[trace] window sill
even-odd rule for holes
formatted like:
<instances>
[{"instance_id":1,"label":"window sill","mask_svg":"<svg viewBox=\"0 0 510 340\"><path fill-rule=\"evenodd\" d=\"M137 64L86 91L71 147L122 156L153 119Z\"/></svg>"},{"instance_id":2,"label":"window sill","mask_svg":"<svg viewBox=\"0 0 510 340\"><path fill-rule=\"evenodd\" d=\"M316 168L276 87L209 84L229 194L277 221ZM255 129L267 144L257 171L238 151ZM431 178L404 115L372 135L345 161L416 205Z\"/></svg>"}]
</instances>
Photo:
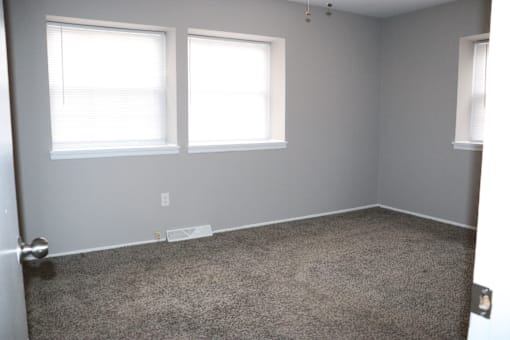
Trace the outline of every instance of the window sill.
<instances>
[{"instance_id":1,"label":"window sill","mask_svg":"<svg viewBox=\"0 0 510 340\"><path fill-rule=\"evenodd\" d=\"M479 142L461 141L456 141L452 142L453 145L455 150L459 150L478 151L482 151L483 149L483 143Z\"/></svg>"},{"instance_id":2,"label":"window sill","mask_svg":"<svg viewBox=\"0 0 510 340\"><path fill-rule=\"evenodd\" d=\"M282 140L267 140L269 141L241 142L226 143L208 144L192 144L188 146L188 153L199 153L222 152L242 151L259 150L264 150L285 149L287 146L287 142Z\"/></svg>"},{"instance_id":3,"label":"window sill","mask_svg":"<svg viewBox=\"0 0 510 340\"><path fill-rule=\"evenodd\" d=\"M168 144L166 145L147 146L127 147L104 148L98 149L58 149L50 151L50 159L53 160L75 159L98 158L116 157L129 156L161 155L170 154L179 154L179 145Z\"/></svg>"}]
</instances>

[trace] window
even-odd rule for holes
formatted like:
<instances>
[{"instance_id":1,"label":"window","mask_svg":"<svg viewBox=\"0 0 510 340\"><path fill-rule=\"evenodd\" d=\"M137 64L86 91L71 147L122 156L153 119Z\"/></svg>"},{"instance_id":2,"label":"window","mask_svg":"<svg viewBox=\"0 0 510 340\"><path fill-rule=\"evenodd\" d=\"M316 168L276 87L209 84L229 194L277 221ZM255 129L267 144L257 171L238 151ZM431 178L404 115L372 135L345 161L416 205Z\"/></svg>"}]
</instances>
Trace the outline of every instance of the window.
<instances>
[{"instance_id":1,"label":"window","mask_svg":"<svg viewBox=\"0 0 510 340\"><path fill-rule=\"evenodd\" d=\"M456 135L454 145L456 149L478 150L482 150L484 129L485 111L486 81L487 60L489 47L488 35L477 36L462 38L460 48L458 97L457 112Z\"/></svg>"},{"instance_id":2,"label":"window","mask_svg":"<svg viewBox=\"0 0 510 340\"><path fill-rule=\"evenodd\" d=\"M237 150L278 148L285 147L284 134L284 70L281 40L261 39L257 37L214 35L190 34L188 38L189 85L188 136L190 152L232 151ZM278 70L273 63L279 66Z\"/></svg>"},{"instance_id":3,"label":"window","mask_svg":"<svg viewBox=\"0 0 510 340\"><path fill-rule=\"evenodd\" d=\"M488 45L487 40L482 42L478 42L474 44L474 63L472 89L472 99L470 122L470 140L474 142L483 142L484 124L486 93L486 73L487 67Z\"/></svg>"},{"instance_id":4,"label":"window","mask_svg":"<svg viewBox=\"0 0 510 340\"><path fill-rule=\"evenodd\" d=\"M48 61L52 138L52 158L75 158L176 152L175 135L171 135L172 127L175 123L169 113L175 104L175 99L169 96L167 70L167 32L161 31L95 26L53 22L47 22Z\"/></svg>"}]
</instances>

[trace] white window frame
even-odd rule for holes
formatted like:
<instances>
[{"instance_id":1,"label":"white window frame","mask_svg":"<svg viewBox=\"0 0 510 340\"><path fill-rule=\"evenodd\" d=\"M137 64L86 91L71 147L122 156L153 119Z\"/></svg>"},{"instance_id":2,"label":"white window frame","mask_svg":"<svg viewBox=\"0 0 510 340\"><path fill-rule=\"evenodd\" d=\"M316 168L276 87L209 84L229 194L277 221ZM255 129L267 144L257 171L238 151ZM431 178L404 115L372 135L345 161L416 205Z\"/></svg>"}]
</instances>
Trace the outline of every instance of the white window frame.
<instances>
[{"instance_id":1,"label":"white window frame","mask_svg":"<svg viewBox=\"0 0 510 340\"><path fill-rule=\"evenodd\" d=\"M472 106L474 62L474 57L475 45L481 42L489 40L490 35L488 33L460 38L459 49L458 87L457 94L457 108L456 121L455 138L452 143L455 150L483 151L483 141L472 141L470 137L471 133L470 130Z\"/></svg>"},{"instance_id":2,"label":"white window frame","mask_svg":"<svg viewBox=\"0 0 510 340\"><path fill-rule=\"evenodd\" d=\"M67 24L94 26L105 28L164 32L166 39L166 124L165 128L166 132L166 143L161 145L148 145L99 147L69 148L55 148L53 144L53 137L51 140L50 159L54 160L71 159L115 157L124 156L164 155L169 154L175 154L179 153L179 147L177 141L177 105L176 82L176 35L175 28L124 23L55 16L47 16L45 21Z\"/></svg>"},{"instance_id":3,"label":"white window frame","mask_svg":"<svg viewBox=\"0 0 510 340\"><path fill-rule=\"evenodd\" d=\"M270 48L270 87L270 104L268 122L269 137L265 140L246 141L242 141L191 143L189 139L189 124L188 127L188 153L226 152L235 151L284 149L288 146L285 137L285 39L280 38L238 33L214 31L199 29L188 29L188 37L196 36L214 39L227 39L250 42L260 42L269 44ZM188 85L188 107L191 101L190 90ZM190 66L188 57L188 83L189 85L189 74Z\"/></svg>"}]
</instances>

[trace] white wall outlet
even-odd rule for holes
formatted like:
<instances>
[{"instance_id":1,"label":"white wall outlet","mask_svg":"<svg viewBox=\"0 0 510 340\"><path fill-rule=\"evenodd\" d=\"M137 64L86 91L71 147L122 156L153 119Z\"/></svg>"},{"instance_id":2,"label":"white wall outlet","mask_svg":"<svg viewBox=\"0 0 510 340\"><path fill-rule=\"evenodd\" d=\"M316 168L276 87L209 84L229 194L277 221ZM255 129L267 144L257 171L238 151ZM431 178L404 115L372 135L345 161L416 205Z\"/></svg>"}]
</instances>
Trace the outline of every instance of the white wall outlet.
<instances>
[{"instance_id":1,"label":"white wall outlet","mask_svg":"<svg viewBox=\"0 0 510 340\"><path fill-rule=\"evenodd\" d=\"M159 232L154 232L154 239L157 240L161 240L161 232L157 231Z\"/></svg>"},{"instance_id":2,"label":"white wall outlet","mask_svg":"<svg viewBox=\"0 0 510 340\"><path fill-rule=\"evenodd\" d=\"M167 192L165 193L161 193L161 205L162 207L166 207L170 205L170 200L169 193Z\"/></svg>"}]
</instances>

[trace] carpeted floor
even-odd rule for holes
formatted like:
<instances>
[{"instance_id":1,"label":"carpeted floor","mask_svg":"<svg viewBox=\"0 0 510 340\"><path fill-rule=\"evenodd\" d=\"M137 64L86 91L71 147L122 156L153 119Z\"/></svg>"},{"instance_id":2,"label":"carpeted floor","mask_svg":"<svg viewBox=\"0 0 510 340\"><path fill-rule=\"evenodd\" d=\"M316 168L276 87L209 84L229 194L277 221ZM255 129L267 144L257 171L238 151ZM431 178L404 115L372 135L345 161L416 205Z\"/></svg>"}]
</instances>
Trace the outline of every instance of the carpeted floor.
<instances>
[{"instance_id":1,"label":"carpeted floor","mask_svg":"<svg viewBox=\"0 0 510 340\"><path fill-rule=\"evenodd\" d=\"M215 235L211 238L175 243L161 243L25 263L26 296L31 339L352 339L461 339L466 337L469 315L469 303L474 251L474 232L382 209L371 209L362 211Z\"/></svg>"}]
</instances>

